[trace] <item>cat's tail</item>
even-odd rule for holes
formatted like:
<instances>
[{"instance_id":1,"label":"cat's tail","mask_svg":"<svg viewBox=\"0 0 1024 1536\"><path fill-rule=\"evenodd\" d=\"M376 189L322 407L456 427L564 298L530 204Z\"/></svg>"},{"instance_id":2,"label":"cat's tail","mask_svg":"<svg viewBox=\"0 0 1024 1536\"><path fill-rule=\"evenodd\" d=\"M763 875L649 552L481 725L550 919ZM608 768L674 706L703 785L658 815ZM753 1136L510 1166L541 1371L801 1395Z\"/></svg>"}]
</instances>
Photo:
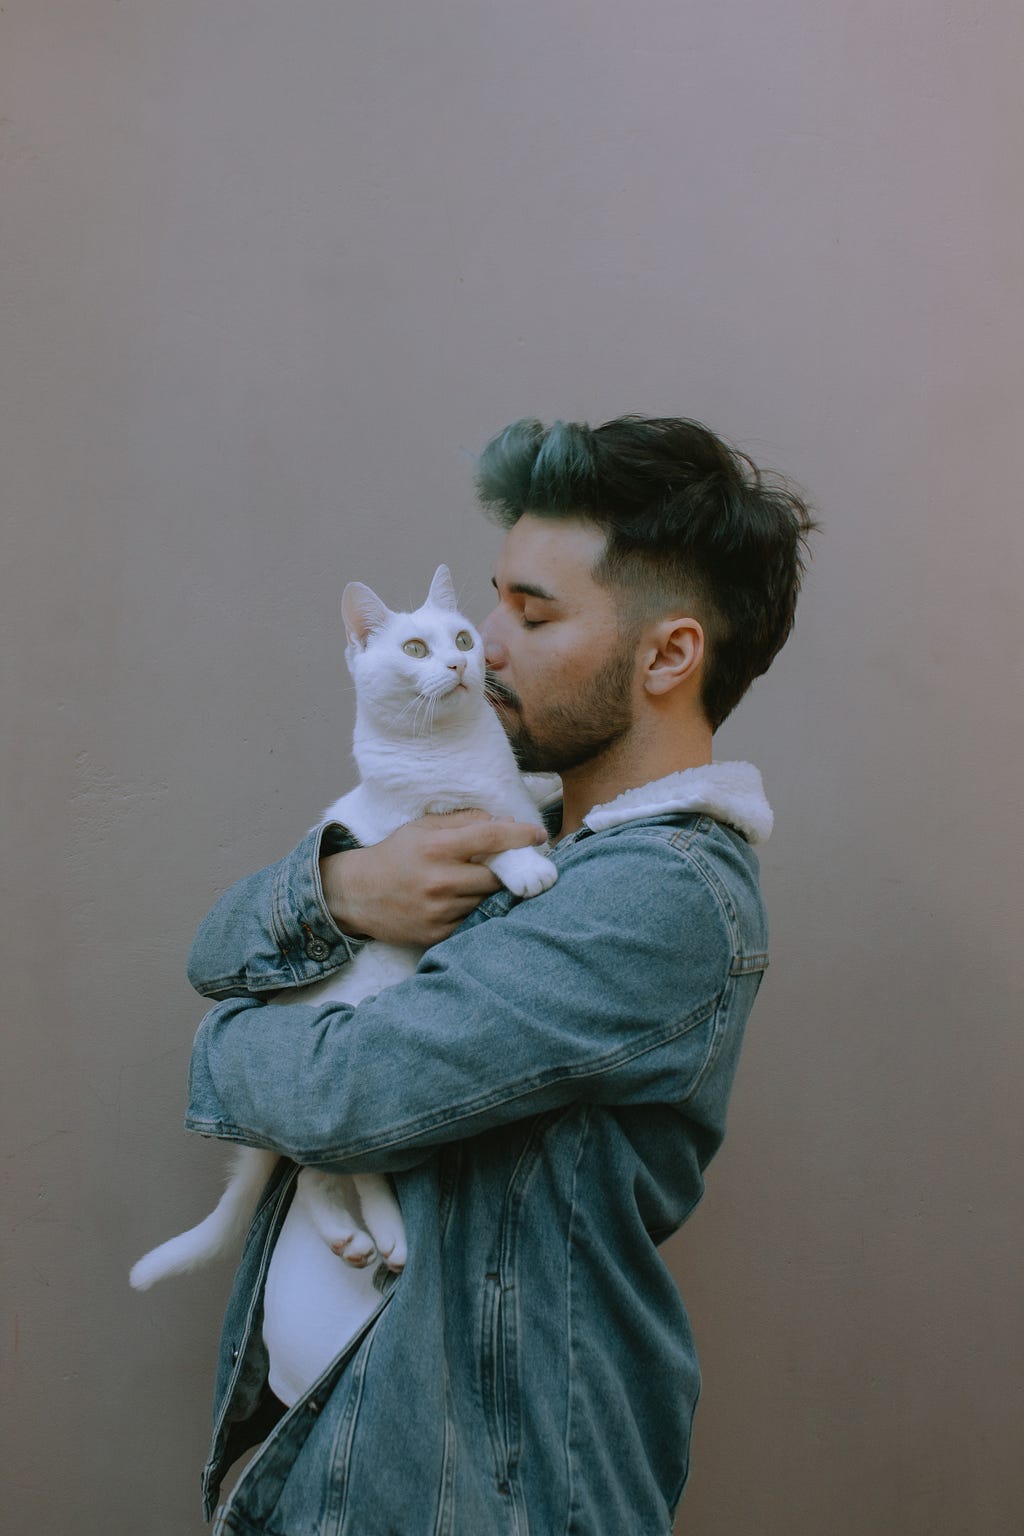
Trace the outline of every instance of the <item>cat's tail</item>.
<instances>
[{"instance_id":1,"label":"cat's tail","mask_svg":"<svg viewBox=\"0 0 1024 1536\"><path fill-rule=\"evenodd\" d=\"M262 1191L278 1159L274 1152L244 1147L236 1150L227 1187L214 1210L198 1225L169 1240L143 1256L131 1269L129 1279L133 1288L141 1291L166 1278L191 1271L240 1248Z\"/></svg>"}]
</instances>

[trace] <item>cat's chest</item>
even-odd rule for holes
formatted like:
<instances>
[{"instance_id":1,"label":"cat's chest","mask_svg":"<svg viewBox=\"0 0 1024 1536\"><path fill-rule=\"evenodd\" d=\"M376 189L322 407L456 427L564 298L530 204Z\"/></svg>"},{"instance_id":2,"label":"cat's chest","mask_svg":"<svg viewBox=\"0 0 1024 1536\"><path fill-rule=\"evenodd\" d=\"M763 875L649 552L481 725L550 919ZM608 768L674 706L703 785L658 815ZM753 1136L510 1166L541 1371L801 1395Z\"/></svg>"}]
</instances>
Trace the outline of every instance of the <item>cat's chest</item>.
<instances>
[{"instance_id":1,"label":"cat's chest","mask_svg":"<svg viewBox=\"0 0 1024 1536\"><path fill-rule=\"evenodd\" d=\"M356 835L365 841L369 833L376 839L387 835L402 825L426 814L443 814L474 807L488 809L498 796L503 802L507 795L507 788L496 773L490 775L449 765L444 772L433 771L416 776L394 773L365 781L347 800L347 808L354 817L350 824ZM357 816L361 825L353 824Z\"/></svg>"},{"instance_id":2,"label":"cat's chest","mask_svg":"<svg viewBox=\"0 0 1024 1536\"><path fill-rule=\"evenodd\" d=\"M427 814L445 814L473 808L504 815L517 813L524 819L536 819L536 814L511 759L508 764L494 764L489 772L476 763L459 765L444 772L426 775L418 782L408 784L397 790L385 791L378 799L381 810L400 816L401 821L412 820Z\"/></svg>"}]
</instances>

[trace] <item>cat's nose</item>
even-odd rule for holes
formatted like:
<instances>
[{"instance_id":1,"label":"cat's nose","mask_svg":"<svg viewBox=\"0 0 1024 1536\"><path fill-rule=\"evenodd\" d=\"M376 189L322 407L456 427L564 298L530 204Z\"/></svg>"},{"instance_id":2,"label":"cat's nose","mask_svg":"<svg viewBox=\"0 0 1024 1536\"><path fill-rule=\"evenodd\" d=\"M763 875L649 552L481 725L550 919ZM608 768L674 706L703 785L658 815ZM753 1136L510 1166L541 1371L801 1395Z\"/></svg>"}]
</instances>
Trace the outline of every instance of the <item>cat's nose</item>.
<instances>
[{"instance_id":1,"label":"cat's nose","mask_svg":"<svg viewBox=\"0 0 1024 1536\"><path fill-rule=\"evenodd\" d=\"M466 661L464 657L458 660L448 664L448 669L457 672L458 676L461 680L465 673L466 667Z\"/></svg>"}]
</instances>

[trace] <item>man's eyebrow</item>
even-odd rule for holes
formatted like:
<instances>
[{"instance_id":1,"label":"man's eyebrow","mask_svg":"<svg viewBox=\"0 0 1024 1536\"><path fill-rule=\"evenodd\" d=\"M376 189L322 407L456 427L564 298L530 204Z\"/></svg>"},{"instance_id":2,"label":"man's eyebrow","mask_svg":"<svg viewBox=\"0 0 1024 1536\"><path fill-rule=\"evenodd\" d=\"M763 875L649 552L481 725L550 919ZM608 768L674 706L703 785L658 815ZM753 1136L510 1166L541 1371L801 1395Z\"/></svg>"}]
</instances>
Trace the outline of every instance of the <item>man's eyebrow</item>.
<instances>
[{"instance_id":1,"label":"man's eyebrow","mask_svg":"<svg viewBox=\"0 0 1024 1536\"><path fill-rule=\"evenodd\" d=\"M511 594L529 596L541 600L554 603L558 601L557 597L536 585L523 582L510 582L507 589ZM492 576L491 583L494 588L498 590L496 578Z\"/></svg>"}]
</instances>

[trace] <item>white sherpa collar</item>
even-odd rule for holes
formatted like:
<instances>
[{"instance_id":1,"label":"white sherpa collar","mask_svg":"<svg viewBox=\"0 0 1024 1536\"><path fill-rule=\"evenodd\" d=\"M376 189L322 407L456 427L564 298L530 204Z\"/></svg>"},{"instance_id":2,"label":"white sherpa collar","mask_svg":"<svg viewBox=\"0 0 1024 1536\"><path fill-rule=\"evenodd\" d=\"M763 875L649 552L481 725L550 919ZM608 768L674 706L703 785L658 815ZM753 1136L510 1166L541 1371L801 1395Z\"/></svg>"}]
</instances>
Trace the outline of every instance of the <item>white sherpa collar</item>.
<instances>
[{"instance_id":1,"label":"white sherpa collar","mask_svg":"<svg viewBox=\"0 0 1024 1536\"><path fill-rule=\"evenodd\" d=\"M609 802L595 806L583 819L586 826L595 832L635 820L672 812L691 812L705 814L730 826L753 845L767 840L773 828L773 814L765 796L761 774L754 765L743 762L723 762L687 769L627 790Z\"/></svg>"}]
</instances>

